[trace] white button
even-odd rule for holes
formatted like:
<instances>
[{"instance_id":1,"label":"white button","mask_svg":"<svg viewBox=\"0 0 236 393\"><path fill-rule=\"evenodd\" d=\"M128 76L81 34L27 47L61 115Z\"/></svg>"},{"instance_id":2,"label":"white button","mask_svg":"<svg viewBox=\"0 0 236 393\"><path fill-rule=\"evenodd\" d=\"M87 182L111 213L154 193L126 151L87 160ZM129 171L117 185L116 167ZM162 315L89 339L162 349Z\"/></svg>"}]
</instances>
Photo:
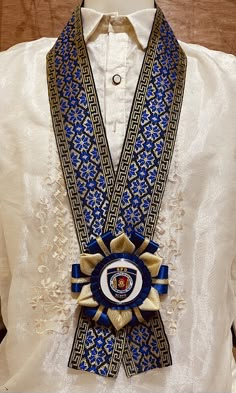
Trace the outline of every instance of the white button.
<instances>
[{"instance_id":1,"label":"white button","mask_svg":"<svg viewBox=\"0 0 236 393\"><path fill-rule=\"evenodd\" d=\"M119 74L115 74L112 78L113 84L115 85L119 85L121 83L121 79L122 79L120 75Z\"/></svg>"}]
</instances>

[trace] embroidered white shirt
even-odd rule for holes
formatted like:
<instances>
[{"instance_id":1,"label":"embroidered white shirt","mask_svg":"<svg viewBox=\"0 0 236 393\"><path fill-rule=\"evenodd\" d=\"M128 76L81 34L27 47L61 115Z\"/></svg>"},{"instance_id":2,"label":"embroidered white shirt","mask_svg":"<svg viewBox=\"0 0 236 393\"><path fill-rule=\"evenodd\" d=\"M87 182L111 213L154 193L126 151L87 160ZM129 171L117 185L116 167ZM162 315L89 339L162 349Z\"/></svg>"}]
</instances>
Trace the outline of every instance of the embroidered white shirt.
<instances>
[{"instance_id":1,"label":"embroidered white shirt","mask_svg":"<svg viewBox=\"0 0 236 393\"><path fill-rule=\"evenodd\" d=\"M85 372L68 369L67 364L78 316L76 301L70 295L70 267L80 256L52 127L46 82L46 56L56 39L44 38L37 41L19 44L0 54L0 133L1 139L0 172L0 212L1 234L0 291L3 318L9 332L0 347L0 391L32 393L82 393L207 392L211 393L236 391L232 386L232 348L230 327L235 316L235 305L233 281L236 235L235 217L236 173L235 161L236 131L235 92L236 57L195 45L180 43L188 58L185 92L174 154L155 237L161 245L161 253L169 266L171 283L169 294L162 304L161 313L171 347L173 365L165 369L159 369L127 379L122 368L116 380L106 379ZM133 97L153 21L155 10L144 10L122 18L115 13L103 15L88 9L82 9L84 33L113 161L116 168L119 159ZM121 83L115 85L112 79L118 73Z\"/></svg>"}]
</instances>

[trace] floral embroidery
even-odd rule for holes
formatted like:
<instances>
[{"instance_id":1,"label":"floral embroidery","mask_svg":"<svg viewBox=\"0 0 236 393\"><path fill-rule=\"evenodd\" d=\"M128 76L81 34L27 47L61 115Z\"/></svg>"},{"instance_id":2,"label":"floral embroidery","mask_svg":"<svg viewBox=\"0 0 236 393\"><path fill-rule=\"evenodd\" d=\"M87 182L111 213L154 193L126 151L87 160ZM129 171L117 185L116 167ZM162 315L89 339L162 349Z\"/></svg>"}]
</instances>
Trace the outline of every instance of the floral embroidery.
<instances>
[{"instance_id":1,"label":"floral embroidery","mask_svg":"<svg viewBox=\"0 0 236 393\"><path fill-rule=\"evenodd\" d=\"M54 135L50 134L49 159L48 167L49 173L44 183L45 185L44 191L46 195L39 200L39 208L36 214L36 218L39 224L38 229L41 235L41 238L42 250L38 257L37 275L33 289L34 293L31 303L34 313L35 331L40 334L51 333L67 334L70 324L74 317L74 313L76 306L76 301L71 298L70 277L70 267L79 255L78 248L64 182L54 140Z\"/></svg>"},{"instance_id":2,"label":"floral embroidery","mask_svg":"<svg viewBox=\"0 0 236 393\"><path fill-rule=\"evenodd\" d=\"M178 233L183 230L182 220L184 213L183 207L182 180L178 172L179 170L178 165L179 161L178 152L178 140L177 138L174 154L166 187L165 195L163 199L154 239L160 244L160 254L164 256L163 262L169 266L170 275L169 288L169 294L167 298L162 301L161 313L166 332L168 335L175 335L177 331L181 316L186 308L186 302L182 282L178 277L180 273L178 267L181 263L181 247L178 241L179 237Z\"/></svg>"}]
</instances>

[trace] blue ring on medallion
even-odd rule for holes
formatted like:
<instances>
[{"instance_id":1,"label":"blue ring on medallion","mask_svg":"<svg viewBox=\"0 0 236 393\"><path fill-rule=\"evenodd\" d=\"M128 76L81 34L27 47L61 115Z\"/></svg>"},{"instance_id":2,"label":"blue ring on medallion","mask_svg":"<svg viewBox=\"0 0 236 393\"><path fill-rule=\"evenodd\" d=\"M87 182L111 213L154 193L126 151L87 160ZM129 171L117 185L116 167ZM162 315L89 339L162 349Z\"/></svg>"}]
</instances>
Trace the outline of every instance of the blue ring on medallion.
<instances>
[{"instance_id":1,"label":"blue ring on medallion","mask_svg":"<svg viewBox=\"0 0 236 393\"><path fill-rule=\"evenodd\" d=\"M100 304L108 308L116 310L124 310L132 308L137 307L143 303L143 302L148 296L152 286L152 278L150 273L148 269L142 260L135 255L126 253L113 253L105 257L102 261L98 263L91 275L91 289L94 299ZM119 305L114 302L106 297L101 288L100 283L100 278L104 268L116 260L123 258L127 260L136 266L139 270L142 276L143 281L141 289L139 293L132 301L125 303Z\"/></svg>"}]
</instances>

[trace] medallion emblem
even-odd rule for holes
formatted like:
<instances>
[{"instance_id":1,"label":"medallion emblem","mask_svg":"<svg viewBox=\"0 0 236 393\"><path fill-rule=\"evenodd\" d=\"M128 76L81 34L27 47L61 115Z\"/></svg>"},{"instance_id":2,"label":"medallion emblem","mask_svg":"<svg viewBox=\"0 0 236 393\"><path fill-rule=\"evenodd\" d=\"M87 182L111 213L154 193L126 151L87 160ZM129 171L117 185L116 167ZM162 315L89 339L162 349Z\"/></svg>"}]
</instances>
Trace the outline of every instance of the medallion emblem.
<instances>
[{"instance_id":1,"label":"medallion emblem","mask_svg":"<svg viewBox=\"0 0 236 393\"><path fill-rule=\"evenodd\" d=\"M111 295L119 301L125 301L131 294L132 293L135 286L137 274L137 269L133 269L120 266L122 267L111 268L107 269L107 279L108 287L111 293Z\"/></svg>"}]
</instances>

